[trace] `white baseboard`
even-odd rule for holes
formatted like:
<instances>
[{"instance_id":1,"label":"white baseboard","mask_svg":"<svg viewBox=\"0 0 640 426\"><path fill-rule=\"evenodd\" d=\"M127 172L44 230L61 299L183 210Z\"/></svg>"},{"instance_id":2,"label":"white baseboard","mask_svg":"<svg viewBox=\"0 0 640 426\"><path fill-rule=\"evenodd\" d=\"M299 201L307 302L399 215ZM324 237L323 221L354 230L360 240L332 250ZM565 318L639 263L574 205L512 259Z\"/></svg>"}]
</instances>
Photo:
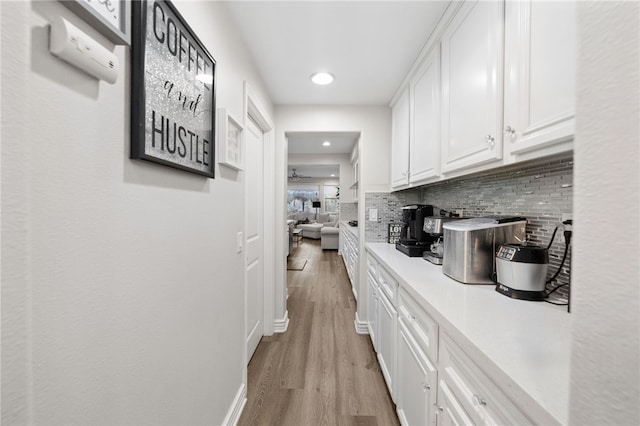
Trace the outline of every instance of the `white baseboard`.
<instances>
[{"instance_id":1,"label":"white baseboard","mask_svg":"<svg viewBox=\"0 0 640 426\"><path fill-rule=\"evenodd\" d=\"M289 322L288 313L288 311L286 311L283 319L276 319L274 322L274 332L277 333L283 333L287 331Z\"/></svg>"},{"instance_id":2,"label":"white baseboard","mask_svg":"<svg viewBox=\"0 0 640 426\"><path fill-rule=\"evenodd\" d=\"M236 426L238 423L243 410L246 404L247 400L247 389L245 384L243 383L240 387L228 412L224 419L222 424L225 426Z\"/></svg>"},{"instance_id":3,"label":"white baseboard","mask_svg":"<svg viewBox=\"0 0 640 426\"><path fill-rule=\"evenodd\" d=\"M368 325L366 321L361 321L358 316L358 313L356 312L354 323L356 332L359 334L369 334L368 327Z\"/></svg>"}]
</instances>

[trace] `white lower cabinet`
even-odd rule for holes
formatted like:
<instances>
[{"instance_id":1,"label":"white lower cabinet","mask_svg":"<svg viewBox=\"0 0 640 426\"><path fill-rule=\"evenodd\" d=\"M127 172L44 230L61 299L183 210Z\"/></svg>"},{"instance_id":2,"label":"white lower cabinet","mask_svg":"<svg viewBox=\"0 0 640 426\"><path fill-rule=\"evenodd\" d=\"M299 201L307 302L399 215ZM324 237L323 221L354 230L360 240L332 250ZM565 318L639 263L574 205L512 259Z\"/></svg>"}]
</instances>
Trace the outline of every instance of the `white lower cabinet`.
<instances>
[{"instance_id":1,"label":"white lower cabinet","mask_svg":"<svg viewBox=\"0 0 640 426\"><path fill-rule=\"evenodd\" d=\"M465 350L435 321L423 303L418 302L387 268L368 255L367 324L372 342L385 380L396 407L398 418L404 426L478 425L529 425L537 423L509 397L509 392L498 387L492 377Z\"/></svg>"},{"instance_id":2,"label":"white lower cabinet","mask_svg":"<svg viewBox=\"0 0 640 426\"><path fill-rule=\"evenodd\" d=\"M450 413L456 413L458 419L464 419L467 415L473 425L529 425L534 424L509 398L483 371L450 337L445 334L441 334L440 339L439 368L439 392L443 394L442 398L438 396L439 410L442 409L443 417L449 419L451 414L444 414L445 405ZM458 420L454 420L454 424L458 424Z\"/></svg>"},{"instance_id":3,"label":"white lower cabinet","mask_svg":"<svg viewBox=\"0 0 640 426\"><path fill-rule=\"evenodd\" d=\"M397 311L382 291L379 291L378 298L379 302L378 309L378 343L377 347L378 353L378 359L384 377L393 400L395 401L395 356L397 348L396 338L397 320Z\"/></svg>"},{"instance_id":4,"label":"white lower cabinet","mask_svg":"<svg viewBox=\"0 0 640 426\"><path fill-rule=\"evenodd\" d=\"M436 426L436 417L437 374L435 368L412 336L408 328L404 325L402 316L398 321L398 349L396 390L396 406L399 419L402 425L425 425Z\"/></svg>"},{"instance_id":5,"label":"white lower cabinet","mask_svg":"<svg viewBox=\"0 0 640 426\"><path fill-rule=\"evenodd\" d=\"M470 425L474 424L470 417L456 398L445 380L441 379L438 384L437 411L437 424L442 426L459 425Z\"/></svg>"},{"instance_id":6,"label":"white lower cabinet","mask_svg":"<svg viewBox=\"0 0 640 426\"><path fill-rule=\"evenodd\" d=\"M341 253L349 279L352 285L352 291L356 300L358 299L357 288L357 275L359 258L358 237L349 229L343 226L340 231L342 236Z\"/></svg>"},{"instance_id":7,"label":"white lower cabinet","mask_svg":"<svg viewBox=\"0 0 640 426\"><path fill-rule=\"evenodd\" d=\"M378 350L378 338L377 340L378 332L378 294L379 290L374 277L369 271L367 275L368 286L367 301L368 305L367 316L367 326L372 344L377 353Z\"/></svg>"}]
</instances>

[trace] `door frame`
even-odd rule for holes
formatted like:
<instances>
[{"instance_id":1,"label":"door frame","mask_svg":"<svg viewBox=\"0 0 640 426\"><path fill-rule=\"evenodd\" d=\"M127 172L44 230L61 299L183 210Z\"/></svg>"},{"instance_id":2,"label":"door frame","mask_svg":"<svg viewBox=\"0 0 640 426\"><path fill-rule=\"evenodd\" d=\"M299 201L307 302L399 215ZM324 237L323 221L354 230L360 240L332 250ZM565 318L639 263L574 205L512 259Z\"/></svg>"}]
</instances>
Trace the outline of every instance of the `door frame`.
<instances>
[{"instance_id":1,"label":"door frame","mask_svg":"<svg viewBox=\"0 0 640 426\"><path fill-rule=\"evenodd\" d=\"M264 107L262 102L246 81L244 81L243 123L246 130L249 119L253 120L263 134L263 180L264 184L262 240L263 244L263 320L263 335L272 335L274 331L274 243L275 239L274 232L274 156L274 126L271 118ZM244 300L245 320L244 333L244 366L248 365L248 354L246 340L248 333L248 322L247 289L248 281L246 248L247 244L248 216L248 203L247 196L246 179L243 179L243 240ZM244 382L247 383L247 372L245 367Z\"/></svg>"}]
</instances>

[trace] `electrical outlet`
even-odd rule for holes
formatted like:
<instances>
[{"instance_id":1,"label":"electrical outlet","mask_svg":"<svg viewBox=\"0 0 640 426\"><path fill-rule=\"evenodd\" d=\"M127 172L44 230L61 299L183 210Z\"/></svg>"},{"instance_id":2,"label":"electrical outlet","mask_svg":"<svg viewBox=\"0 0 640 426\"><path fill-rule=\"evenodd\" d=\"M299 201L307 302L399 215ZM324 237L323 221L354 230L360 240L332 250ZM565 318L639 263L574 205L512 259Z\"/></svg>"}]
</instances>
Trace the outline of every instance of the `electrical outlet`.
<instances>
[{"instance_id":1,"label":"electrical outlet","mask_svg":"<svg viewBox=\"0 0 640 426\"><path fill-rule=\"evenodd\" d=\"M369 221L376 222L378 221L378 209L372 209L374 208L370 209L369 210Z\"/></svg>"},{"instance_id":2,"label":"electrical outlet","mask_svg":"<svg viewBox=\"0 0 640 426\"><path fill-rule=\"evenodd\" d=\"M462 209L455 209L454 208L453 213L459 216L456 216L462 218L463 216L464 210Z\"/></svg>"},{"instance_id":3,"label":"electrical outlet","mask_svg":"<svg viewBox=\"0 0 640 426\"><path fill-rule=\"evenodd\" d=\"M572 230L572 225L563 225L563 227L559 230L561 231L560 235L560 239L563 244L567 243L565 237L564 232L566 230ZM563 223L568 220L573 220L572 217L572 213L563 213L561 217L561 222Z\"/></svg>"}]
</instances>

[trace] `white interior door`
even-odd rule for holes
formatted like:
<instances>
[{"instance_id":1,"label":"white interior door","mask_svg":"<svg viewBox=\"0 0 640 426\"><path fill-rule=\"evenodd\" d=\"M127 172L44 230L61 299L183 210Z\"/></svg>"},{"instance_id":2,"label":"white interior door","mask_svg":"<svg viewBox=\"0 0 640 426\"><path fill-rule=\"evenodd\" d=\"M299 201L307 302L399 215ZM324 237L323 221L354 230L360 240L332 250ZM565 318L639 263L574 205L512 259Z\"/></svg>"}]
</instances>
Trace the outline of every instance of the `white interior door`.
<instances>
[{"instance_id":1,"label":"white interior door","mask_svg":"<svg viewBox=\"0 0 640 426\"><path fill-rule=\"evenodd\" d=\"M263 212L264 202L263 197L264 191L263 160L264 141L263 133L253 120L248 119L247 124L245 141L246 151L245 163L246 195L246 246L247 311L247 361L250 360L264 332L264 257Z\"/></svg>"}]
</instances>

